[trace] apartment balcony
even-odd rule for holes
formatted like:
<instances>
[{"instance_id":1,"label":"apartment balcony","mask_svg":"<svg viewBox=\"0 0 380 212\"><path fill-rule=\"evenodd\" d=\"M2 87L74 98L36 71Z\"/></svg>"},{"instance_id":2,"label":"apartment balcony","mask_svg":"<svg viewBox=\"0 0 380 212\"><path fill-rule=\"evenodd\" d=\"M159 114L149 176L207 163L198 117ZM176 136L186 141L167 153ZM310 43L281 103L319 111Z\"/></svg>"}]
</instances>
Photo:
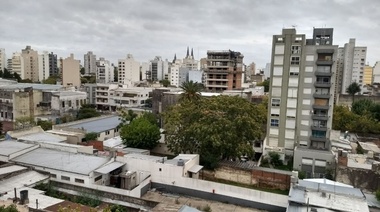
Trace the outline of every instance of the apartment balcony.
<instances>
[{"instance_id":1,"label":"apartment balcony","mask_svg":"<svg viewBox=\"0 0 380 212\"><path fill-rule=\"evenodd\" d=\"M228 79L226 78L207 78L207 81L228 81Z\"/></svg>"},{"instance_id":2,"label":"apartment balcony","mask_svg":"<svg viewBox=\"0 0 380 212\"><path fill-rule=\"evenodd\" d=\"M317 65L331 65L329 66L333 65L333 60L329 59L318 59L316 62Z\"/></svg>"},{"instance_id":3,"label":"apartment balcony","mask_svg":"<svg viewBox=\"0 0 380 212\"><path fill-rule=\"evenodd\" d=\"M310 139L311 141L322 142L328 142L329 141L328 138L327 138L324 136L318 136L312 135L311 137L310 135Z\"/></svg>"},{"instance_id":4,"label":"apartment balcony","mask_svg":"<svg viewBox=\"0 0 380 212\"><path fill-rule=\"evenodd\" d=\"M210 87L211 88L215 87L216 88L228 88L228 85L226 84L206 84L206 87Z\"/></svg>"},{"instance_id":5,"label":"apartment balcony","mask_svg":"<svg viewBox=\"0 0 380 212\"><path fill-rule=\"evenodd\" d=\"M330 88L331 86L331 82L324 82L318 81L320 82L316 81L314 84L315 87L326 88Z\"/></svg>"},{"instance_id":6,"label":"apartment balcony","mask_svg":"<svg viewBox=\"0 0 380 212\"><path fill-rule=\"evenodd\" d=\"M328 115L323 115L325 114L321 115L323 114L313 114L312 117L313 120L322 120L327 121L328 119Z\"/></svg>"},{"instance_id":7,"label":"apartment balcony","mask_svg":"<svg viewBox=\"0 0 380 212\"><path fill-rule=\"evenodd\" d=\"M315 76L326 76L331 77L333 73L331 71L325 72L327 71L322 71L317 69L315 72Z\"/></svg>"},{"instance_id":8,"label":"apartment balcony","mask_svg":"<svg viewBox=\"0 0 380 212\"><path fill-rule=\"evenodd\" d=\"M334 53L334 49L317 49L317 53L320 54L333 54Z\"/></svg>"},{"instance_id":9,"label":"apartment balcony","mask_svg":"<svg viewBox=\"0 0 380 212\"><path fill-rule=\"evenodd\" d=\"M313 109L328 110L329 109L329 105L318 105L314 104L313 107Z\"/></svg>"},{"instance_id":10,"label":"apartment balcony","mask_svg":"<svg viewBox=\"0 0 380 212\"><path fill-rule=\"evenodd\" d=\"M319 125L312 125L311 128L312 130L323 131L327 131L327 126Z\"/></svg>"},{"instance_id":11,"label":"apartment balcony","mask_svg":"<svg viewBox=\"0 0 380 212\"><path fill-rule=\"evenodd\" d=\"M326 93L328 94L322 94L314 93L313 96L314 98L323 99L329 99L330 98L330 94Z\"/></svg>"}]
</instances>

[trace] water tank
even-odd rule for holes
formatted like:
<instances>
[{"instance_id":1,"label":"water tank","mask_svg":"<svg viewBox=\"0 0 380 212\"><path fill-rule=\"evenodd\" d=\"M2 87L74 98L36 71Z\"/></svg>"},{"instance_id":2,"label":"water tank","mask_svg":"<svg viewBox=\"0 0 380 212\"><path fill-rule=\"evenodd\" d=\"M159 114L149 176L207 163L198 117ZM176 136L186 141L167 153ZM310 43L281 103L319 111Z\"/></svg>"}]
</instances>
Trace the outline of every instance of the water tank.
<instances>
[{"instance_id":1,"label":"water tank","mask_svg":"<svg viewBox=\"0 0 380 212\"><path fill-rule=\"evenodd\" d=\"M178 166L184 166L184 162L183 159L179 159L177 163Z\"/></svg>"},{"instance_id":2,"label":"water tank","mask_svg":"<svg viewBox=\"0 0 380 212\"><path fill-rule=\"evenodd\" d=\"M21 205L29 203L28 194L28 190L21 190L20 193L20 204L23 204Z\"/></svg>"}]
</instances>

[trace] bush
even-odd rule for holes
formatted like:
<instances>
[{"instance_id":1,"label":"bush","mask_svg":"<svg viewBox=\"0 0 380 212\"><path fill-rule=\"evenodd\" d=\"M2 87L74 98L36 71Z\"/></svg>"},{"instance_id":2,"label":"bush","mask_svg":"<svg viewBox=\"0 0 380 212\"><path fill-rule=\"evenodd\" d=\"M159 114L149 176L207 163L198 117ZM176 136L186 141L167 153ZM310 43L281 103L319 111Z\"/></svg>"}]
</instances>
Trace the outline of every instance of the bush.
<instances>
[{"instance_id":1,"label":"bush","mask_svg":"<svg viewBox=\"0 0 380 212\"><path fill-rule=\"evenodd\" d=\"M270 160L271 164L276 167L277 166L282 166L283 164L283 163L280 159L280 155L276 152L269 152Z\"/></svg>"},{"instance_id":2,"label":"bush","mask_svg":"<svg viewBox=\"0 0 380 212\"><path fill-rule=\"evenodd\" d=\"M380 201L380 189L376 191L375 195L377 200Z\"/></svg>"}]
</instances>

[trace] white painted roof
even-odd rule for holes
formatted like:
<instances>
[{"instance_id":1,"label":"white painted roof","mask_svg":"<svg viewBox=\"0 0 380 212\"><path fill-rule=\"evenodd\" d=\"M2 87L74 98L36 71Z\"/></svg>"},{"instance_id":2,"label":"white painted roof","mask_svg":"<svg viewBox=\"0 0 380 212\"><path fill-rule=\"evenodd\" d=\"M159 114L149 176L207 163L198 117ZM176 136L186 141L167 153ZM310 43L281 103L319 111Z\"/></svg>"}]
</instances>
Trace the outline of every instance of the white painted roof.
<instances>
[{"instance_id":1,"label":"white painted roof","mask_svg":"<svg viewBox=\"0 0 380 212\"><path fill-rule=\"evenodd\" d=\"M108 164L107 164L100 168L95 170L95 172L97 172L103 174L107 174L118 168L119 168L125 165L125 163L117 162L113 162Z\"/></svg>"},{"instance_id":2,"label":"white painted roof","mask_svg":"<svg viewBox=\"0 0 380 212\"><path fill-rule=\"evenodd\" d=\"M15 188L20 188L26 186L32 185L38 182L40 182L44 180L49 178L49 176L40 173L35 171L28 171L18 175L8 178L4 180L0 181L0 193L11 191Z\"/></svg>"},{"instance_id":3,"label":"white painted roof","mask_svg":"<svg viewBox=\"0 0 380 212\"><path fill-rule=\"evenodd\" d=\"M2 175L10 173L19 171L24 170L28 169L27 168L22 166L14 165L10 166L0 168L0 175Z\"/></svg>"},{"instance_id":4,"label":"white painted roof","mask_svg":"<svg viewBox=\"0 0 380 212\"><path fill-rule=\"evenodd\" d=\"M191 167L188 171L193 173L197 173L204 167L200 165L195 165Z\"/></svg>"},{"instance_id":5,"label":"white painted roof","mask_svg":"<svg viewBox=\"0 0 380 212\"><path fill-rule=\"evenodd\" d=\"M58 143L63 142L67 140L65 137L56 135L49 133L41 132L37 132L39 133L34 133L25 135L18 138L19 140L30 141L38 142L43 141L53 142Z\"/></svg>"},{"instance_id":6,"label":"white painted roof","mask_svg":"<svg viewBox=\"0 0 380 212\"><path fill-rule=\"evenodd\" d=\"M116 136L118 137L115 137L108 139L104 141L103 142L103 146L111 148L118 146L122 144L122 140L120 136Z\"/></svg>"},{"instance_id":7,"label":"white painted roof","mask_svg":"<svg viewBox=\"0 0 380 212\"><path fill-rule=\"evenodd\" d=\"M99 157L92 155L88 155L54 150L41 148L39 148L34 150L13 159L12 161L28 165L47 168L85 175L89 175L90 173L108 162L110 160L107 158Z\"/></svg>"},{"instance_id":8,"label":"white painted roof","mask_svg":"<svg viewBox=\"0 0 380 212\"><path fill-rule=\"evenodd\" d=\"M0 155L4 156L8 156L12 154L23 150L32 147L37 145L32 144L28 144L20 142L13 140L6 140L0 142Z\"/></svg>"},{"instance_id":9,"label":"white painted roof","mask_svg":"<svg viewBox=\"0 0 380 212\"><path fill-rule=\"evenodd\" d=\"M338 182L323 178L312 178L310 179L302 179L305 181L320 183L328 184L330 185L341 186L345 187L354 188L353 186L346 184Z\"/></svg>"}]
</instances>

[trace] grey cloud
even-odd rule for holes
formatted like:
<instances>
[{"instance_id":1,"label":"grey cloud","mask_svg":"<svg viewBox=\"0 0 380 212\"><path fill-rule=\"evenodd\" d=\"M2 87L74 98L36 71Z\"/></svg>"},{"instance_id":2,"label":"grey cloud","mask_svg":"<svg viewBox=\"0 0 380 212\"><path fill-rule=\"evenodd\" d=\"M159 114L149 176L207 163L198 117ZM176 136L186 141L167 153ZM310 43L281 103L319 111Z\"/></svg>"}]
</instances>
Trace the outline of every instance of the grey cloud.
<instances>
[{"instance_id":1,"label":"grey cloud","mask_svg":"<svg viewBox=\"0 0 380 212\"><path fill-rule=\"evenodd\" d=\"M8 56L13 52L19 51L28 44L40 51L46 50L55 52L62 57L67 57L72 51L77 58L83 60L83 54L91 50L98 56L102 56L114 62L130 53L141 62L147 61L157 55L170 60L176 52L178 57L184 57L187 46L193 47L195 56L204 57L208 49L230 49L242 52L245 56L245 63L256 62L258 67L262 67L270 60L272 36L281 33L282 28L297 25L297 31L311 36L313 27L335 27L334 40L336 44L342 45L352 38L356 38L358 45L368 45L367 57L371 64L380 59L380 46L377 36L380 32L378 21L379 17L380 1L370 0L322 0L318 1L298 0L269 0L263 1L241 0L234 1L222 0L189 0L185 1L171 0L140 0L136 1L128 0L99 1L95 0L64 0L60 1L42 0L3 0L0 10L0 18L2 22L0 26L0 48L5 48Z\"/></svg>"}]
</instances>

